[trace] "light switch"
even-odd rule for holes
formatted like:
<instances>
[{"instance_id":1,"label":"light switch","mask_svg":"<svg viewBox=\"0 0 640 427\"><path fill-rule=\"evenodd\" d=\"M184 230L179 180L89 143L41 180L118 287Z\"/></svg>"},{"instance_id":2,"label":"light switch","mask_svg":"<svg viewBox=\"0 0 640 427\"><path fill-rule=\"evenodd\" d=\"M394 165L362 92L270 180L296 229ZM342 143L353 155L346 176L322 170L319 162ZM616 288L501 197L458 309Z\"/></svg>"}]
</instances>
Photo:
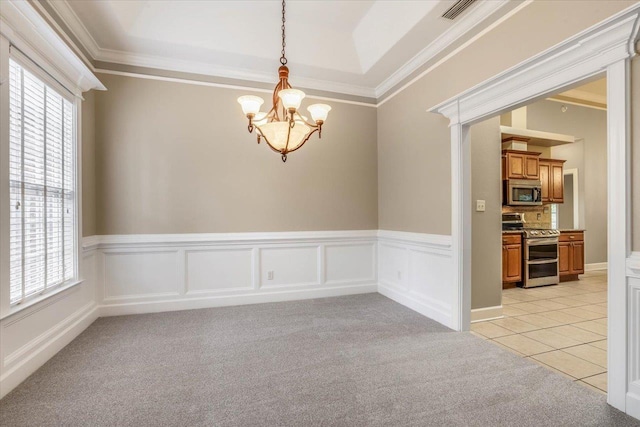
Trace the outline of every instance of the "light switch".
<instances>
[{"instance_id":1,"label":"light switch","mask_svg":"<svg viewBox=\"0 0 640 427\"><path fill-rule=\"evenodd\" d=\"M477 212L484 212L486 209L486 205L485 200L477 200L476 209Z\"/></svg>"}]
</instances>

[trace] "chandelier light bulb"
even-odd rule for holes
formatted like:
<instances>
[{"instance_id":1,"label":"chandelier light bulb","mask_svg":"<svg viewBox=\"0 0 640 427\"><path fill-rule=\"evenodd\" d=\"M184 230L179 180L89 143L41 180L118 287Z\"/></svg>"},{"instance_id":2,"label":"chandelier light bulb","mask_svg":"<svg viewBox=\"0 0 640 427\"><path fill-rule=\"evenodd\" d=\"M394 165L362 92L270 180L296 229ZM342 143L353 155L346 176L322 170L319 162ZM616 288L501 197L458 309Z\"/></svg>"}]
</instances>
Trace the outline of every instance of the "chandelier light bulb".
<instances>
[{"instance_id":1,"label":"chandelier light bulb","mask_svg":"<svg viewBox=\"0 0 640 427\"><path fill-rule=\"evenodd\" d=\"M315 122L325 122L328 116L329 111L331 111L331 106L324 104L313 104L309 106L308 105L307 109L310 113L312 118Z\"/></svg>"},{"instance_id":2,"label":"chandelier light bulb","mask_svg":"<svg viewBox=\"0 0 640 427\"><path fill-rule=\"evenodd\" d=\"M248 116L249 115L256 115L259 111L261 106L264 102L264 100L258 96L246 95L238 98L238 102L241 106L244 114Z\"/></svg>"},{"instance_id":3,"label":"chandelier light bulb","mask_svg":"<svg viewBox=\"0 0 640 427\"><path fill-rule=\"evenodd\" d=\"M278 95L281 100L283 105L285 109L290 110L298 110L302 101L306 94L303 91L295 89L285 89L278 92Z\"/></svg>"}]
</instances>

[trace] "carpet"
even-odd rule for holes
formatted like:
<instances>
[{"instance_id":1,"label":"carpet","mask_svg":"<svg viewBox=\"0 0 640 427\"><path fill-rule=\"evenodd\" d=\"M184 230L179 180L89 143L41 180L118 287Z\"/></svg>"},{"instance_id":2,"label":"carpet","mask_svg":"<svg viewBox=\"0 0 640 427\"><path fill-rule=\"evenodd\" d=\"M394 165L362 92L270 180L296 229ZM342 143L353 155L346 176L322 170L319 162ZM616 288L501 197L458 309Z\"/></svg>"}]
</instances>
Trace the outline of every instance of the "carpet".
<instances>
[{"instance_id":1,"label":"carpet","mask_svg":"<svg viewBox=\"0 0 640 427\"><path fill-rule=\"evenodd\" d=\"M536 364L512 354L469 333L457 333L378 294L127 316L100 318L34 374L0 401L0 426L484 426L640 426L639 422L606 405L605 397Z\"/></svg>"}]
</instances>

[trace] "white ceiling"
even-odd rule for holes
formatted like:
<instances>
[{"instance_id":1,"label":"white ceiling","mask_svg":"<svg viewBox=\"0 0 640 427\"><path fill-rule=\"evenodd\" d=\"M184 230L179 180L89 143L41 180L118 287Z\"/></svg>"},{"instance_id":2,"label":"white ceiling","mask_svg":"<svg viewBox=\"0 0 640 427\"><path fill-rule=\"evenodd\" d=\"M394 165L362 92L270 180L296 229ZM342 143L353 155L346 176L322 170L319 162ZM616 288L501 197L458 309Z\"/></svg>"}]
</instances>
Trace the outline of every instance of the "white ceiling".
<instances>
[{"instance_id":1,"label":"white ceiling","mask_svg":"<svg viewBox=\"0 0 640 427\"><path fill-rule=\"evenodd\" d=\"M519 1L497 0L478 1L454 21L440 17L455 0L376 0L336 1L288 0L287 5L287 54L293 85L376 98L457 41L461 37L479 32L508 12ZM276 82L280 51L280 2L268 0L252 1L177 1L110 0L78 1L56 0L49 2L95 60L263 82Z\"/></svg>"}]
</instances>

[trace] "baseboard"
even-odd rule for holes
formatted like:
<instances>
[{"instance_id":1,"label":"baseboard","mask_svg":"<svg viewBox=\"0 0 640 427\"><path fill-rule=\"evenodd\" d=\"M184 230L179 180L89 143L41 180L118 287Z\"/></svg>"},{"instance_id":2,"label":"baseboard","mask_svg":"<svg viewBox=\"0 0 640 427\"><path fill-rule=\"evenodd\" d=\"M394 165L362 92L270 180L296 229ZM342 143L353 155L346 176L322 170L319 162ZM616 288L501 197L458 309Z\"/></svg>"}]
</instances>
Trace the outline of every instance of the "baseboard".
<instances>
[{"instance_id":1,"label":"baseboard","mask_svg":"<svg viewBox=\"0 0 640 427\"><path fill-rule=\"evenodd\" d=\"M639 420L640 420L640 395L628 391L626 398L626 413L631 416Z\"/></svg>"},{"instance_id":2,"label":"baseboard","mask_svg":"<svg viewBox=\"0 0 640 427\"><path fill-rule=\"evenodd\" d=\"M98 318L98 308L93 301L80 309L75 313L59 324L46 332L46 343L39 346L39 348L31 353L6 372L0 378L0 398L2 398L43 365L51 358L74 339ZM39 336L36 340L43 340Z\"/></svg>"},{"instance_id":3,"label":"baseboard","mask_svg":"<svg viewBox=\"0 0 640 427\"><path fill-rule=\"evenodd\" d=\"M425 298L419 297L380 282L378 286L378 292L384 296L417 312L450 328L452 325L451 311L442 306L443 305L436 301L430 301Z\"/></svg>"},{"instance_id":4,"label":"baseboard","mask_svg":"<svg viewBox=\"0 0 640 427\"><path fill-rule=\"evenodd\" d=\"M603 262L599 263L595 263L585 264L585 271L592 271L607 270L608 266L608 262Z\"/></svg>"},{"instance_id":5,"label":"baseboard","mask_svg":"<svg viewBox=\"0 0 640 427\"><path fill-rule=\"evenodd\" d=\"M483 308L475 309L471 309L471 323L497 319L503 318L503 306L501 305L499 306L495 306Z\"/></svg>"},{"instance_id":6,"label":"baseboard","mask_svg":"<svg viewBox=\"0 0 640 427\"><path fill-rule=\"evenodd\" d=\"M111 316L150 313L174 311L255 304L262 303L279 302L361 294L377 292L377 283L369 283L368 284L352 285L307 289L282 290L259 293L251 293L231 295L214 295L202 297L192 297L176 298L159 301L147 301L105 304L100 307L100 316Z\"/></svg>"}]
</instances>

